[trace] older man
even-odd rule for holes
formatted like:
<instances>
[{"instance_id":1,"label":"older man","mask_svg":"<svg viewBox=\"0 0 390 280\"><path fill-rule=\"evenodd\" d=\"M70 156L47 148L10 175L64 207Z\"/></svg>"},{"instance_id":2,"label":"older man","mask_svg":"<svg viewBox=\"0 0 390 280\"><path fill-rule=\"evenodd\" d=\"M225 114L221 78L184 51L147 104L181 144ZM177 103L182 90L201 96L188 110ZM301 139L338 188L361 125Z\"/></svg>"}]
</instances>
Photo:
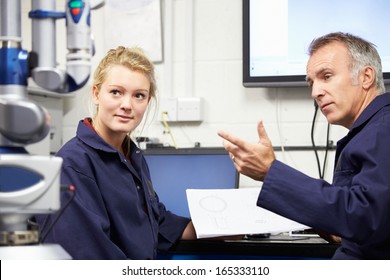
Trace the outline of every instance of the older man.
<instances>
[{"instance_id":1,"label":"older man","mask_svg":"<svg viewBox=\"0 0 390 280\"><path fill-rule=\"evenodd\" d=\"M331 33L314 40L309 47L309 60L307 64L307 81L312 91L312 96L329 123L346 127L350 132L337 143L336 158L333 181L329 183L320 179L312 178L277 160L262 121L258 125L259 143L252 144L223 131L218 133L224 140L225 149L229 151L238 171L256 180L264 182L258 198L257 205L321 231L341 238L341 245L334 255L334 259L390 259L390 93L385 93L381 64L381 60L373 44L353 35L344 33Z\"/></svg>"}]
</instances>

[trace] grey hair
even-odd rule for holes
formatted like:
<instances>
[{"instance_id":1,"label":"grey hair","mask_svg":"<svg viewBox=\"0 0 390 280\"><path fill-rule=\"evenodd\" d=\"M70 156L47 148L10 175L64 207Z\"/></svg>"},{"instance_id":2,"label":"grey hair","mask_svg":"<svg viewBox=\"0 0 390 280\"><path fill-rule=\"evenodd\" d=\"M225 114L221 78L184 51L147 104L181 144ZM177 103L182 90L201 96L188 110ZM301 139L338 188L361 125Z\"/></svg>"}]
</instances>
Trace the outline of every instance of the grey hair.
<instances>
[{"instance_id":1,"label":"grey hair","mask_svg":"<svg viewBox=\"0 0 390 280\"><path fill-rule=\"evenodd\" d=\"M334 33L330 33L318 38L314 39L309 46L308 51L310 56L319 49L324 46L336 41L341 42L346 46L348 50L351 57L351 64L350 66L352 78L356 81L358 75L366 66L370 66L374 69L375 73L375 85L380 94L385 92L385 87L383 77L381 59L374 44L359 37L348 33L336 32Z\"/></svg>"}]
</instances>

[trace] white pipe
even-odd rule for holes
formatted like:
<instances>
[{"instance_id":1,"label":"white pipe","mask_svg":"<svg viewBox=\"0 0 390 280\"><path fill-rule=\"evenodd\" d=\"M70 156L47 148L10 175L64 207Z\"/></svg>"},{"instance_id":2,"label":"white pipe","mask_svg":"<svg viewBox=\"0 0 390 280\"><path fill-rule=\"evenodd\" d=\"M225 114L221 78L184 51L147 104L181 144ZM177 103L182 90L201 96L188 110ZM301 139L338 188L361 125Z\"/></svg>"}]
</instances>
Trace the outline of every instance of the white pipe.
<instances>
[{"instance_id":1,"label":"white pipe","mask_svg":"<svg viewBox=\"0 0 390 280\"><path fill-rule=\"evenodd\" d=\"M172 37L173 31L173 7L172 0L165 0L164 3L164 44L163 48L164 56L164 69L165 89L164 87L166 97L170 96L173 97L173 85L172 87L173 81L173 35Z\"/></svg>"},{"instance_id":2,"label":"white pipe","mask_svg":"<svg viewBox=\"0 0 390 280\"><path fill-rule=\"evenodd\" d=\"M31 18L32 28L32 52L37 53L38 63L37 67L44 67L55 68L57 67L56 54L56 19L52 18L43 18L45 19L37 18ZM56 4L55 0L31 0L31 6L33 11L38 10L56 11Z\"/></svg>"},{"instance_id":3,"label":"white pipe","mask_svg":"<svg viewBox=\"0 0 390 280\"><path fill-rule=\"evenodd\" d=\"M187 29L186 36L186 95L189 97L193 97L193 32L193 9L194 5L193 4L193 0L187 0L186 3L186 25Z\"/></svg>"},{"instance_id":4,"label":"white pipe","mask_svg":"<svg viewBox=\"0 0 390 280\"><path fill-rule=\"evenodd\" d=\"M0 0L0 41L11 41L19 43L21 42L21 4L20 0Z\"/></svg>"}]
</instances>

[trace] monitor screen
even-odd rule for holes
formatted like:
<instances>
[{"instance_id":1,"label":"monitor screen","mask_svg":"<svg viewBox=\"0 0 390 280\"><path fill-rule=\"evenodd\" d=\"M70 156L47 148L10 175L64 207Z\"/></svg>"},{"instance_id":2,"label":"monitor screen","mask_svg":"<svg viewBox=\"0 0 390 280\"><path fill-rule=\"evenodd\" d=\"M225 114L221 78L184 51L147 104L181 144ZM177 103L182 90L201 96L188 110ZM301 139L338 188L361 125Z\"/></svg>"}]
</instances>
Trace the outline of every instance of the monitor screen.
<instances>
[{"instance_id":1,"label":"monitor screen","mask_svg":"<svg viewBox=\"0 0 390 280\"><path fill-rule=\"evenodd\" d=\"M181 216L190 217L187 201L186 193L186 189L225 189L238 188L239 180L239 176L229 155L224 148L194 148L180 149L165 148L161 149L147 149L143 151L150 170L153 186L160 199L169 211Z\"/></svg>"},{"instance_id":2,"label":"monitor screen","mask_svg":"<svg viewBox=\"0 0 390 280\"><path fill-rule=\"evenodd\" d=\"M248 87L268 87L305 86L306 65L308 58L307 49L313 39L331 32L347 32L363 38L375 44L382 60L383 72L386 85L390 82L390 36L387 35L390 24L390 18L387 13L390 9L390 0L350 0L346 1L334 0L323 1L303 0L243 0L243 86Z\"/></svg>"}]
</instances>

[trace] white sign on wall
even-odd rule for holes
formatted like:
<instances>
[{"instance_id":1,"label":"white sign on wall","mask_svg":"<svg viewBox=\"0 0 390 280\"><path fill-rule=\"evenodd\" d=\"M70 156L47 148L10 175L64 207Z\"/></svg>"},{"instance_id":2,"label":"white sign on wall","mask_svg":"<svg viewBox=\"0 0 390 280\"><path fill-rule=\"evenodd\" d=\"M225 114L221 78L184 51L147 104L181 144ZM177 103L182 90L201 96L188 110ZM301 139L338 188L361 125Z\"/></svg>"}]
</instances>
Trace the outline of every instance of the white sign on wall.
<instances>
[{"instance_id":1,"label":"white sign on wall","mask_svg":"<svg viewBox=\"0 0 390 280\"><path fill-rule=\"evenodd\" d=\"M162 41L162 35L161 0L107 0L104 7L105 27L105 46L106 50L122 45L128 47L139 47L143 49L148 57L154 62L162 62L163 58Z\"/></svg>"}]
</instances>

